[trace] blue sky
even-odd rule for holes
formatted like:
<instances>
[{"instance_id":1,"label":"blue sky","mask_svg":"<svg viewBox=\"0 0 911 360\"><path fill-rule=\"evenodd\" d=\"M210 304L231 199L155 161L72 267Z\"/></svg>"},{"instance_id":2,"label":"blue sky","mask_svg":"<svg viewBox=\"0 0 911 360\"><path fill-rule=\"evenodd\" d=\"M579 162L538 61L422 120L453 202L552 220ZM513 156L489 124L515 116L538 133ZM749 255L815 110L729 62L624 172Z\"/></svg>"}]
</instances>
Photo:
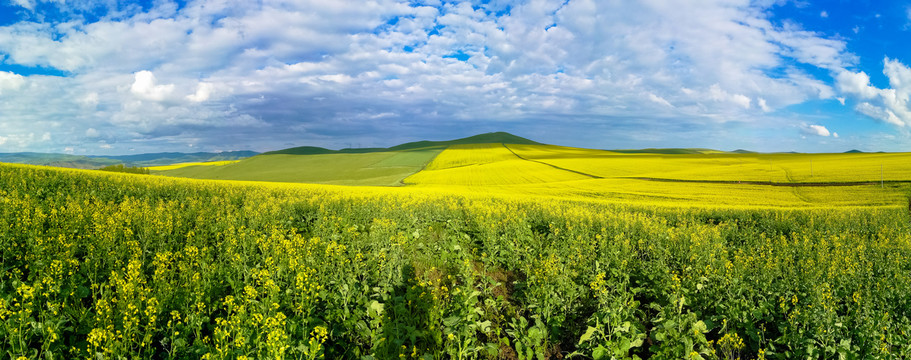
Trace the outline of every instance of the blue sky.
<instances>
[{"instance_id":1,"label":"blue sky","mask_svg":"<svg viewBox=\"0 0 911 360\"><path fill-rule=\"evenodd\" d=\"M640 0L636 1L562 0L417 1L227 0L121 2L117 1L0 0L0 152L32 151L83 154L123 154L164 151L271 150L304 144L332 148L388 146L415 140L444 140L492 131L507 131L546 143L594 148L699 147L769 151L839 152L854 149L869 151L911 151L911 1Z\"/></svg>"}]
</instances>

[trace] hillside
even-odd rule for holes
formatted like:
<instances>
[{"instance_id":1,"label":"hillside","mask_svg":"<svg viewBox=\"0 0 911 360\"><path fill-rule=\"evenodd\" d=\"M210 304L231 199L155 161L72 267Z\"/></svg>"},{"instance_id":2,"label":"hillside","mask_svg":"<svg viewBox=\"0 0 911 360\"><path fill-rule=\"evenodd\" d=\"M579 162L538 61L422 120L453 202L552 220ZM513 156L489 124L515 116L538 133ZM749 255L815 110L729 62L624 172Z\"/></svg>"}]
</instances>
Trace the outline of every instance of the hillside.
<instances>
[{"instance_id":1,"label":"hillside","mask_svg":"<svg viewBox=\"0 0 911 360\"><path fill-rule=\"evenodd\" d=\"M304 146L266 152L239 162L221 166L188 166L177 169L154 172L159 175L207 179L265 181L358 185L393 186L402 184L403 179L420 171L443 150L453 146L480 144L507 144L540 145L540 143L504 132L493 132L447 141L420 141L407 143L385 148L365 148L333 150L320 147Z\"/></svg>"},{"instance_id":2,"label":"hillside","mask_svg":"<svg viewBox=\"0 0 911 360\"><path fill-rule=\"evenodd\" d=\"M238 162L220 166L188 166L172 170L153 172L161 175L204 179L312 183L344 185L364 185L387 186L399 185L402 179L418 171L438 154L440 150L424 150L374 152L366 153L337 153L302 155L276 153L259 155Z\"/></svg>"},{"instance_id":3,"label":"hillside","mask_svg":"<svg viewBox=\"0 0 911 360\"><path fill-rule=\"evenodd\" d=\"M613 152L632 154L667 154L671 155L694 154L712 154L735 153L753 153L745 150L736 150L732 152L728 152L719 150L700 148L647 148L645 149L631 149L609 150Z\"/></svg>"},{"instance_id":4,"label":"hillside","mask_svg":"<svg viewBox=\"0 0 911 360\"><path fill-rule=\"evenodd\" d=\"M261 155L277 155L281 154L290 155L314 155L337 154L353 154L409 150L424 149L440 149L454 145L494 143L517 144L540 145L540 143L505 132L491 132L453 140L443 141L421 141L411 142L393 146L388 148L346 148L338 150L332 150L320 147L308 146L302 146L267 152Z\"/></svg>"},{"instance_id":5,"label":"hillside","mask_svg":"<svg viewBox=\"0 0 911 360\"><path fill-rule=\"evenodd\" d=\"M119 164L119 160L104 158L94 158L86 156L54 153L45 153L22 152L18 153L0 153L0 162L61 167L84 169L96 169L105 166Z\"/></svg>"},{"instance_id":6,"label":"hillside","mask_svg":"<svg viewBox=\"0 0 911 360\"><path fill-rule=\"evenodd\" d=\"M123 164L130 166L139 166L144 167L166 165L188 162L199 162L236 160L250 157L259 154L252 151L230 151L228 152L207 152L185 153L174 152L152 153L129 155L77 155L53 153L37 153L31 152L9 153L0 153L0 162L84 169L95 169L110 165Z\"/></svg>"},{"instance_id":7,"label":"hillside","mask_svg":"<svg viewBox=\"0 0 911 360\"><path fill-rule=\"evenodd\" d=\"M217 161L236 160L246 158L257 155L257 152L249 151L228 151L226 152L207 152L185 153L173 152L151 153L131 155L109 156L89 156L93 158L106 158L120 161L129 165L140 166L150 166L167 165L186 162L200 162Z\"/></svg>"},{"instance_id":8,"label":"hillside","mask_svg":"<svg viewBox=\"0 0 911 360\"><path fill-rule=\"evenodd\" d=\"M491 132L472 136L464 138L446 141L424 141L412 142L390 147L389 150L401 150L422 148L435 147L446 147L454 145L485 144L491 143L510 144L535 145L541 145L543 144L505 132Z\"/></svg>"}]
</instances>

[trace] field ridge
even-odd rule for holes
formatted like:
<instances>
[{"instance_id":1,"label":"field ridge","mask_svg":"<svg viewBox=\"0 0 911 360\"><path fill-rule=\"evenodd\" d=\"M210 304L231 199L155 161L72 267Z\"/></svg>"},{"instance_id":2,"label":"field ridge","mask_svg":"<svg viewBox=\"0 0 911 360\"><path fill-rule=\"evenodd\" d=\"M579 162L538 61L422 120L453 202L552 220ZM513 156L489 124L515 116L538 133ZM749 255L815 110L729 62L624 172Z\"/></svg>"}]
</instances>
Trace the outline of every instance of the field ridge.
<instances>
[{"instance_id":1,"label":"field ridge","mask_svg":"<svg viewBox=\"0 0 911 360\"><path fill-rule=\"evenodd\" d=\"M581 175L590 177L594 179L603 179L603 177L598 176L579 171L574 170L561 167L541 161L526 158L518 154L507 146L507 144L503 143L501 144L514 155L518 158L522 160L534 162L549 166L556 169L569 172L575 173Z\"/></svg>"},{"instance_id":2,"label":"field ridge","mask_svg":"<svg viewBox=\"0 0 911 360\"><path fill-rule=\"evenodd\" d=\"M721 180L678 179L647 177L620 177L622 178L648 181L665 182L699 183L712 184L750 185L760 185L790 187L814 187L837 186L851 186L874 185L883 183L896 184L906 184L911 183L911 180L895 180L873 181L854 181L832 182L783 182L761 181L743 181Z\"/></svg>"}]
</instances>

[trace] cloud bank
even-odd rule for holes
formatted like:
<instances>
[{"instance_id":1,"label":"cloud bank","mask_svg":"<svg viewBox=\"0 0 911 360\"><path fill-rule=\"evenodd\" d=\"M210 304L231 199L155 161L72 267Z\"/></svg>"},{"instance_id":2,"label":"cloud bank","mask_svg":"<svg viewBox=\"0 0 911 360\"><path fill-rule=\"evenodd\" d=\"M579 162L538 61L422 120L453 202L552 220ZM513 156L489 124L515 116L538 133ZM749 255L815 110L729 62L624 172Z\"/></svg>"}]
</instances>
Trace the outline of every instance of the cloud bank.
<instances>
[{"instance_id":1,"label":"cloud bank","mask_svg":"<svg viewBox=\"0 0 911 360\"><path fill-rule=\"evenodd\" d=\"M909 95L911 95L911 69L898 61L885 58L883 74L888 78L890 88L881 89L871 85L869 76L863 72L844 71L838 74L837 83L839 90L855 97L861 102L854 107L859 113L895 126L902 127L911 125L911 104L909 104Z\"/></svg>"},{"instance_id":2,"label":"cloud bank","mask_svg":"<svg viewBox=\"0 0 911 360\"><path fill-rule=\"evenodd\" d=\"M850 71L857 61L841 39L828 37L794 24L772 22L769 13L775 1L709 0L690 5L670 0L629 1L559 0L460 2L375 0L362 1L198 0L183 4L162 0L147 8L103 2L16 1L29 17L0 29L0 53L5 64L62 72L62 76L0 72L0 134L5 135L0 150L108 152L182 150L191 146L204 150L273 149L293 144L385 146L423 138L442 139L495 130L513 131L542 141L602 147L638 141L664 141L722 133L727 126L787 128L789 120L771 115L790 106L814 100L834 100L844 94L860 99L855 111L900 127L911 123L907 100L911 83L908 68L897 61L885 59L891 89L872 88L865 73ZM39 12L43 6L68 15L56 20ZM838 78L833 87L816 70ZM50 141L33 134L47 130Z\"/></svg>"}]
</instances>

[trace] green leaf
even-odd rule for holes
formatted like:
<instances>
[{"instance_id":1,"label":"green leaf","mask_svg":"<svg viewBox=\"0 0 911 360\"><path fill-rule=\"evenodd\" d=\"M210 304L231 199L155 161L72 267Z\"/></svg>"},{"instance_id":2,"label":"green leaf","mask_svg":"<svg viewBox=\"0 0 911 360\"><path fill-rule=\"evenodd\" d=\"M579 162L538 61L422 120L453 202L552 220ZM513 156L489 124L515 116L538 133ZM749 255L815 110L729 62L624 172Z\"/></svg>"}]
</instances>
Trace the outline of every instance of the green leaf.
<instances>
[{"instance_id":1,"label":"green leaf","mask_svg":"<svg viewBox=\"0 0 911 360\"><path fill-rule=\"evenodd\" d=\"M617 328L617 331L624 333L629 332L629 331L631 324L629 321L626 321Z\"/></svg>"},{"instance_id":2,"label":"green leaf","mask_svg":"<svg viewBox=\"0 0 911 360\"><path fill-rule=\"evenodd\" d=\"M702 321L698 321L693 325L694 330L698 330L701 333L705 333L707 332L707 328L706 324Z\"/></svg>"},{"instance_id":3,"label":"green leaf","mask_svg":"<svg viewBox=\"0 0 911 360\"><path fill-rule=\"evenodd\" d=\"M583 343L590 340L591 338L598 329L594 327L589 326L586 332L580 337L579 344Z\"/></svg>"},{"instance_id":4,"label":"green leaf","mask_svg":"<svg viewBox=\"0 0 911 360\"><path fill-rule=\"evenodd\" d=\"M597 360L608 359L610 358L609 350L600 345L598 347L593 350L593 354L592 355L593 359Z\"/></svg>"},{"instance_id":5,"label":"green leaf","mask_svg":"<svg viewBox=\"0 0 911 360\"><path fill-rule=\"evenodd\" d=\"M452 327L459 323L460 318L457 316L454 316L443 319L443 325L447 327Z\"/></svg>"},{"instance_id":6,"label":"green leaf","mask_svg":"<svg viewBox=\"0 0 911 360\"><path fill-rule=\"evenodd\" d=\"M637 338L630 343L630 348L640 347L643 344L644 334L640 334Z\"/></svg>"},{"instance_id":7,"label":"green leaf","mask_svg":"<svg viewBox=\"0 0 911 360\"><path fill-rule=\"evenodd\" d=\"M370 303L369 309L370 315L375 316L377 317L382 315L384 311L384 304L375 300Z\"/></svg>"}]
</instances>

